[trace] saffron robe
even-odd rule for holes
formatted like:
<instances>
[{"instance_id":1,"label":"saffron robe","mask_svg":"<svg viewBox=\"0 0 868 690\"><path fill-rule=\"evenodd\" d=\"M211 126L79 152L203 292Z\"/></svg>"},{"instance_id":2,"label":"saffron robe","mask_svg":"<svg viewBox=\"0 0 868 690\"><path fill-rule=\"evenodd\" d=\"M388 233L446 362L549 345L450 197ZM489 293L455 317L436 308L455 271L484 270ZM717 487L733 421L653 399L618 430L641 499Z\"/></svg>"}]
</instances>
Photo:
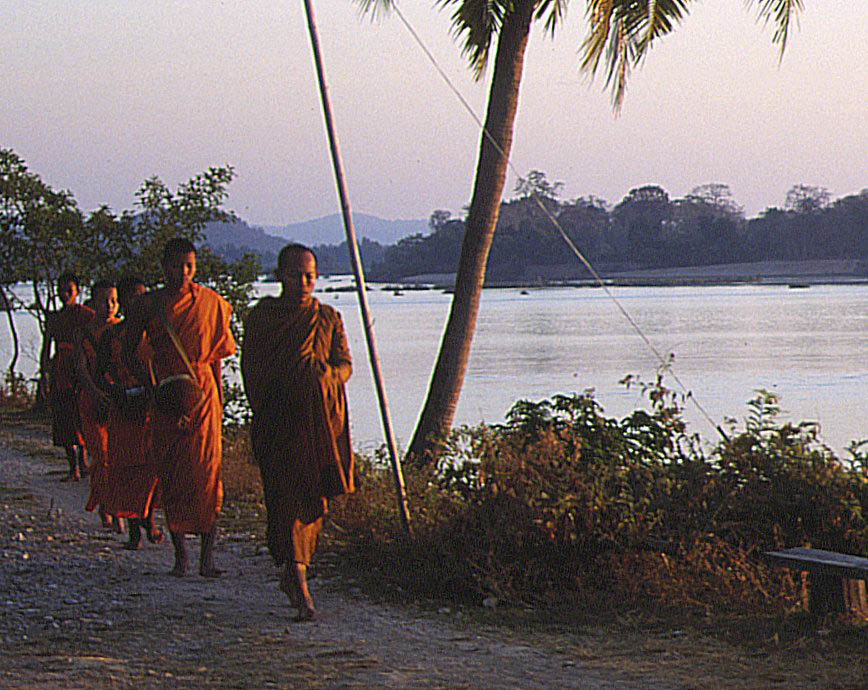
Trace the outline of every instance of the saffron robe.
<instances>
[{"instance_id":1,"label":"saffron robe","mask_svg":"<svg viewBox=\"0 0 868 690\"><path fill-rule=\"evenodd\" d=\"M72 304L48 315L46 326L46 337L53 338L55 345L55 353L49 363L49 402L52 413L52 441L54 446L68 448L75 445L84 445L84 441L79 413L74 361L73 355L75 332L89 322L94 315L94 311L82 305Z\"/></svg>"},{"instance_id":2,"label":"saffron robe","mask_svg":"<svg viewBox=\"0 0 868 690\"><path fill-rule=\"evenodd\" d=\"M85 445L89 455L88 469L90 474L90 494L85 507L86 511L92 511L98 506L103 506L103 511L112 514L107 508L113 490L107 470L108 419L100 415L97 401L84 386L79 391L79 409ZM93 382L98 385L97 360L98 341L107 328L120 322L116 318L107 323L99 324L91 334L85 327L76 338L81 340L80 345L87 369L88 374Z\"/></svg>"},{"instance_id":3,"label":"saffron robe","mask_svg":"<svg viewBox=\"0 0 868 690\"><path fill-rule=\"evenodd\" d=\"M112 404L109 413L107 427L108 436L106 469L109 485L113 488L103 505L106 512L121 518L143 518L160 506L160 495L157 474L152 452L150 419L146 417L139 421L130 420L120 413L116 405ZM125 387L133 387L139 385L123 363L121 355L126 323L122 322L107 330L100 339L98 350L98 364L100 383ZM151 359L150 352L143 337L138 350L138 358L144 362Z\"/></svg>"},{"instance_id":4,"label":"saffron robe","mask_svg":"<svg viewBox=\"0 0 868 690\"><path fill-rule=\"evenodd\" d=\"M220 471L222 451L222 401L214 364L235 353L235 344L230 328L231 305L213 290L194 283L189 290L174 301L166 304L163 291L147 294L138 301L153 312L146 325L148 341L153 354L153 367L158 380L189 372L170 337L157 309L165 309L166 318L178 335L202 392L201 403L188 418L176 419L154 411L151 418L154 459L162 493L163 508L170 531L178 533L208 533L215 525L217 515L222 505L223 489Z\"/></svg>"},{"instance_id":5,"label":"saffron robe","mask_svg":"<svg viewBox=\"0 0 868 690\"><path fill-rule=\"evenodd\" d=\"M354 491L353 453L351 449L345 383L353 371L340 314L335 310L313 298L307 307L294 306L285 299L266 297L259 301L247 318L241 361L241 370L245 391L252 409L251 439L253 452L260 468L268 518L268 547L278 566L288 561L308 563L329 498ZM308 530L305 544L294 543L304 529L299 524L315 526Z\"/></svg>"}]
</instances>

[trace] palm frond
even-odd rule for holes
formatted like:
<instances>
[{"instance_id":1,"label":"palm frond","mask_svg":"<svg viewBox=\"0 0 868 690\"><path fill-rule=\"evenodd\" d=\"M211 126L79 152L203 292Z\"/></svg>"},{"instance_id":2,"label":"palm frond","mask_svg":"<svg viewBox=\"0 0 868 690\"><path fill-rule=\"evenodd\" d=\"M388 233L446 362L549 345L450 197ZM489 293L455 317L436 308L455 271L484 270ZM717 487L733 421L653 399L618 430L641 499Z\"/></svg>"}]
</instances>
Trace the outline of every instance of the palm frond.
<instances>
[{"instance_id":1,"label":"palm frond","mask_svg":"<svg viewBox=\"0 0 868 690\"><path fill-rule=\"evenodd\" d=\"M535 11L534 20L538 21L545 17L544 28L545 32L553 37L557 29L566 13L568 0L542 0Z\"/></svg>"},{"instance_id":2,"label":"palm frond","mask_svg":"<svg viewBox=\"0 0 868 690\"><path fill-rule=\"evenodd\" d=\"M587 0L587 13L589 20L589 31L581 49L582 55L581 70L593 76L599 68L601 60L605 61L606 85L612 89L613 103L617 111L622 104L630 71L645 57L654 41L672 32L676 26L687 14L687 7L691 0Z\"/></svg>"},{"instance_id":3,"label":"palm frond","mask_svg":"<svg viewBox=\"0 0 868 690\"><path fill-rule=\"evenodd\" d=\"M506 14L511 11L513 3L511 0L437 0L437 4L442 7L456 6L452 15L453 35L462 45L462 55L466 56L476 79L480 79L486 67L493 39L499 32Z\"/></svg>"},{"instance_id":4,"label":"palm frond","mask_svg":"<svg viewBox=\"0 0 868 690\"><path fill-rule=\"evenodd\" d=\"M394 0L354 0L357 5L358 5L360 14L371 14L372 18L376 19L380 14L384 15L388 13L394 3Z\"/></svg>"},{"instance_id":5,"label":"palm frond","mask_svg":"<svg viewBox=\"0 0 868 690\"><path fill-rule=\"evenodd\" d=\"M766 23L773 21L775 25L772 41L780 45L779 59L782 59L786 46L792 22L798 22L798 13L804 10L803 0L747 0L749 6L757 5L758 18Z\"/></svg>"}]
</instances>

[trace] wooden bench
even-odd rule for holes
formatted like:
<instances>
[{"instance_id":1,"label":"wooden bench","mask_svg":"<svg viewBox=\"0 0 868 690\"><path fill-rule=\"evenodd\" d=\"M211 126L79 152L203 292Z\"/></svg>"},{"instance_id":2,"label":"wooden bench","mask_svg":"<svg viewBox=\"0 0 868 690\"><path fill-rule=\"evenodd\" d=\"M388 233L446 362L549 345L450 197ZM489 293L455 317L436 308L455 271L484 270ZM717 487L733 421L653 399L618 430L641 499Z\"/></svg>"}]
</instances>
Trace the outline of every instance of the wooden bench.
<instances>
[{"instance_id":1,"label":"wooden bench","mask_svg":"<svg viewBox=\"0 0 868 690\"><path fill-rule=\"evenodd\" d=\"M796 547L780 551L765 552L763 555L770 564L810 573L810 585L807 595L807 607L813 613L820 615L832 612L845 613L863 618L868 618L868 600L866 600L866 580L868 580L868 558L811 548Z\"/></svg>"}]
</instances>

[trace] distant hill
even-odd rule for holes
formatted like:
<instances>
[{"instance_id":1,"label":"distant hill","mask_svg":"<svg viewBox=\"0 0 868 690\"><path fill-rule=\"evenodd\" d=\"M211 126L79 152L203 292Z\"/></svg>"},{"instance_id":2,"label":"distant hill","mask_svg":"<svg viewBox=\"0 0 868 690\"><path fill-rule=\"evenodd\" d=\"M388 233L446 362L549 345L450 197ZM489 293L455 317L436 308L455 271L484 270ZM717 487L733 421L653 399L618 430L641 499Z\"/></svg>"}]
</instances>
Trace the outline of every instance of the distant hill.
<instances>
[{"instance_id":1,"label":"distant hill","mask_svg":"<svg viewBox=\"0 0 868 690\"><path fill-rule=\"evenodd\" d=\"M260 226L262 231L270 235L310 245L337 245L344 241L345 235L341 214L335 214L324 217L283 226ZM353 223L358 238L364 237L385 246L392 245L402 238L417 234L425 234L429 232L427 219L411 220L389 220L361 213L355 212L353 216Z\"/></svg>"},{"instance_id":2,"label":"distant hill","mask_svg":"<svg viewBox=\"0 0 868 690\"><path fill-rule=\"evenodd\" d=\"M259 228L250 226L241 219L230 223L220 223L214 222L206 224L205 233L205 244L215 250L230 247L247 248L257 254L272 252L276 254L287 242L283 238L270 235Z\"/></svg>"},{"instance_id":3,"label":"distant hill","mask_svg":"<svg viewBox=\"0 0 868 690\"><path fill-rule=\"evenodd\" d=\"M269 234L259 227L251 226L241 219L227 223L208 223L205 228L204 244L220 256L230 261L240 259L244 254L252 253L256 255L263 270L268 272L276 265L277 253L290 241L300 242L315 248L318 256L318 268L322 274L347 273L351 271L343 229L330 240L320 240L311 232L280 236ZM367 271L373 263L382 261L385 249L381 242L371 239L369 234L357 227L362 263ZM359 214L357 222L376 228L378 223L387 225L406 223L411 221L389 221ZM297 223L286 228L303 228L309 223ZM314 224L329 219L308 222ZM339 221L341 216L333 216Z\"/></svg>"}]
</instances>

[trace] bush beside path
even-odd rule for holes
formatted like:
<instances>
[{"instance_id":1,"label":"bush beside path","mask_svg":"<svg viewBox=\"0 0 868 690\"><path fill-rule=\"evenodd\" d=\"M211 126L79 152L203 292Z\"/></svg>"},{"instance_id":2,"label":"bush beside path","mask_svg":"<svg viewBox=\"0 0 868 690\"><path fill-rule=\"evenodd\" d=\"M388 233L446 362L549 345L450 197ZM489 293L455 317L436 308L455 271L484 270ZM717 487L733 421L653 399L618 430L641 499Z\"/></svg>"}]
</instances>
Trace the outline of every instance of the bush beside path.
<instances>
[{"instance_id":1,"label":"bush beside path","mask_svg":"<svg viewBox=\"0 0 868 690\"><path fill-rule=\"evenodd\" d=\"M673 687L672 683L655 683L631 674L584 668L580 659L512 634L507 641L493 629L471 629L449 616L372 603L334 573L322 573L311 584L320 615L314 623L291 623L293 610L277 588L277 572L265 550L247 535L222 535L217 550L218 566L226 572L216 581L192 574L180 579L168 576L172 561L169 541L133 552L121 548L125 537L103 530L96 515L83 512L88 483L60 483L66 462L48 443L42 428L4 424L0 433L0 608L0 686L7 688L256 688L275 687L592 688ZM199 553L197 539L190 542L191 556Z\"/></svg>"}]
</instances>

